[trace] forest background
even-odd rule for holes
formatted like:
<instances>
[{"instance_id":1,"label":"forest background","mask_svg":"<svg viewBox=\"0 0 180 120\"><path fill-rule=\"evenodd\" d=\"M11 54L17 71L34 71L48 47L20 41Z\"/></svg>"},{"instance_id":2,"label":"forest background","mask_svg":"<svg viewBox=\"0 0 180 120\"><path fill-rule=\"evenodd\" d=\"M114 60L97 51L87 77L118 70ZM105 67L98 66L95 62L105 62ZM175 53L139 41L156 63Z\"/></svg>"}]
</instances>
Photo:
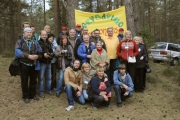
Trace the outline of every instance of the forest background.
<instances>
[{"instance_id":1,"label":"forest background","mask_svg":"<svg viewBox=\"0 0 180 120\"><path fill-rule=\"evenodd\" d=\"M36 32L39 33L43 28L46 24L50 25L53 33L57 36L61 31L61 26L66 26L69 28L75 28L74 11L76 9L88 12L103 12L112 10L118 8L122 6L126 6L126 13L128 29L132 31L133 36L138 35L143 36L145 43L150 47L154 42L163 41L167 42L180 43L180 0L0 0L0 24L0 54L5 54L8 56L14 55L14 47L15 43L18 39L18 37L22 32L22 23L27 21L36 27Z\"/></svg>"}]
</instances>

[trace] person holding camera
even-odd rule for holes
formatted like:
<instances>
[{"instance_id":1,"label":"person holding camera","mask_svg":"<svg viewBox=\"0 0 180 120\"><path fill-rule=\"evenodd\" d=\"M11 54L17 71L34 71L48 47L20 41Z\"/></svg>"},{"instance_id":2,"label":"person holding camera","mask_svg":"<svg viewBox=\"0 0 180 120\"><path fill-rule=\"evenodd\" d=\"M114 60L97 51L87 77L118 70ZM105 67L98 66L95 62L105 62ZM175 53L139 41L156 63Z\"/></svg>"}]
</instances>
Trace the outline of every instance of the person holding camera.
<instances>
[{"instance_id":1,"label":"person holding camera","mask_svg":"<svg viewBox=\"0 0 180 120\"><path fill-rule=\"evenodd\" d=\"M57 58L57 63L58 75L58 79L56 87L56 96L59 97L62 87L64 74L64 70L69 66L70 66L71 61L74 59L74 55L73 50L71 46L71 45L68 44L68 40L66 35L65 37L64 34L61 38L59 46L56 49L55 55Z\"/></svg>"},{"instance_id":2,"label":"person holding camera","mask_svg":"<svg viewBox=\"0 0 180 120\"><path fill-rule=\"evenodd\" d=\"M52 47L50 43L50 42L47 41L47 33L44 29L43 31L42 29L40 37L39 44L41 46L43 55L41 59L40 60L40 66L39 81L39 93L40 97L44 97L44 83L43 79L45 75L46 87L46 93L50 95L51 95L51 81L52 83L51 78L51 61L53 57L53 52Z\"/></svg>"}]
</instances>

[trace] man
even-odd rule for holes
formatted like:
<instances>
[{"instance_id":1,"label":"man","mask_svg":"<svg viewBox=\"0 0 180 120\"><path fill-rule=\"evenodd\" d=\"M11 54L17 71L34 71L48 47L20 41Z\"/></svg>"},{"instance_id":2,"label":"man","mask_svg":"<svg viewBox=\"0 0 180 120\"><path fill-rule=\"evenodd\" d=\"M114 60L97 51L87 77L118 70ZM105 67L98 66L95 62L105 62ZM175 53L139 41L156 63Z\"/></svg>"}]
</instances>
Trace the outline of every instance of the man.
<instances>
[{"instance_id":1,"label":"man","mask_svg":"<svg viewBox=\"0 0 180 120\"><path fill-rule=\"evenodd\" d=\"M99 41L103 42L102 43L102 48L106 50L106 46L104 41L105 40L101 39L100 34L100 30L99 29L95 29L94 32L94 36L96 37L91 37L90 42L94 45Z\"/></svg>"},{"instance_id":2,"label":"man","mask_svg":"<svg viewBox=\"0 0 180 120\"><path fill-rule=\"evenodd\" d=\"M45 75L46 85L46 93L50 95L51 95L51 63L53 51L51 45L46 42L47 37L47 33L44 29L43 31L42 29L40 37L39 44L40 45L42 49L42 53L43 55L41 59L40 60L40 71L39 75L40 73L39 78L39 93L40 97L44 97L44 83L43 79Z\"/></svg>"},{"instance_id":3,"label":"man","mask_svg":"<svg viewBox=\"0 0 180 120\"><path fill-rule=\"evenodd\" d=\"M72 110L73 108L74 110L74 100L78 101L81 104L85 104L85 100L82 94L82 75L81 70L79 70L80 65L80 61L78 60L74 60L71 67L66 68L64 73L65 89L67 96L69 106L65 109L68 111Z\"/></svg>"},{"instance_id":4,"label":"man","mask_svg":"<svg viewBox=\"0 0 180 120\"><path fill-rule=\"evenodd\" d=\"M118 47L119 42L118 38L115 36L113 36L113 29L114 28L110 27L108 29L107 27L107 32L108 36L105 36L104 40L106 45L107 51L108 56L110 60L110 66L108 71L107 72L111 85L113 85L113 74L116 69L116 62L117 54L116 56L117 49L117 45Z\"/></svg>"},{"instance_id":5,"label":"man","mask_svg":"<svg viewBox=\"0 0 180 120\"><path fill-rule=\"evenodd\" d=\"M51 60L51 76L53 83L51 87L53 89L55 86L55 82L53 81L56 81L56 59L54 56ZM53 34L51 32L51 29L49 25L46 25L44 28L44 29L47 33L47 35ZM55 48L58 46L55 35L54 38L52 45L53 51L55 51Z\"/></svg>"},{"instance_id":6,"label":"man","mask_svg":"<svg viewBox=\"0 0 180 120\"><path fill-rule=\"evenodd\" d=\"M85 42L83 42L79 45L78 50L77 52L78 56L82 62L83 63L88 62L86 63L90 63L90 59L92 58L91 54L94 48L95 50L96 46L91 44L89 41L89 36L88 35L84 35L83 37L83 41Z\"/></svg>"},{"instance_id":7,"label":"man","mask_svg":"<svg viewBox=\"0 0 180 120\"><path fill-rule=\"evenodd\" d=\"M76 24L76 38L79 39L81 38L81 30L82 32L81 24Z\"/></svg>"},{"instance_id":8,"label":"man","mask_svg":"<svg viewBox=\"0 0 180 120\"><path fill-rule=\"evenodd\" d=\"M118 37L119 41L119 42L123 39L124 35L124 30L125 29L121 28L119 29L119 33L117 37Z\"/></svg>"},{"instance_id":9,"label":"man","mask_svg":"<svg viewBox=\"0 0 180 120\"><path fill-rule=\"evenodd\" d=\"M32 30L33 35L33 39L38 40L40 39L39 36L35 31L35 26L31 25L31 27L30 27Z\"/></svg>"},{"instance_id":10,"label":"man","mask_svg":"<svg viewBox=\"0 0 180 120\"><path fill-rule=\"evenodd\" d=\"M132 96L133 88L134 90L134 85L132 81L131 76L127 73L126 72L126 68L125 64L120 64L118 70L114 71L114 77L113 75L114 84L114 88L117 100L117 106L120 107L122 106L121 101L122 100L128 99L127 98Z\"/></svg>"},{"instance_id":11,"label":"man","mask_svg":"<svg viewBox=\"0 0 180 120\"><path fill-rule=\"evenodd\" d=\"M25 28L30 27L30 23L28 22L24 22L22 28L23 31L24 29ZM25 35L21 33L19 36L19 39L22 39L24 36Z\"/></svg>"},{"instance_id":12,"label":"man","mask_svg":"<svg viewBox=\"0 0 180 120\"><path fill-rule=\"evenodd\" d=\"M59 35L57 41L58 45L60 43L60 39L61 39L63 35L68 36L67 29L65 26L61 28L61 32L62 31Z\"/></svg>"},{"instance_id":13,"label":"man","mask_svg":"<svg viewBox=\"0 0 180 120\"><path fill-rule=\"evenodd\" d=\"M41 49L39 45L38 44L37 40L32 39L32 29L28 27L27 26L24 30L24 37L16 42L15 50L15 54L18 59L19 57L21 69L21 85L23 97L25 103L29 103L30 101L30 99L39 100L38 96L37 98L36 95L36 88L37 80L36 82L37 76L37 70L39 70L39 64L38 60L41 56Z\"/></svg>"},{"instance_id":14,"label":"man","mask_svg":"<svg viewBox=\"0 0 180 120\"><path fill-rule=\"evenodd\" d=\"M76 59L80 59L79 58L77 54L77 50L82 41L81 40L76 38L76 31L74 29L70 29L69 31L69 35L68 40L69 43L72 47L74 51L74 55Z\"/></svg>"}]
</instances>

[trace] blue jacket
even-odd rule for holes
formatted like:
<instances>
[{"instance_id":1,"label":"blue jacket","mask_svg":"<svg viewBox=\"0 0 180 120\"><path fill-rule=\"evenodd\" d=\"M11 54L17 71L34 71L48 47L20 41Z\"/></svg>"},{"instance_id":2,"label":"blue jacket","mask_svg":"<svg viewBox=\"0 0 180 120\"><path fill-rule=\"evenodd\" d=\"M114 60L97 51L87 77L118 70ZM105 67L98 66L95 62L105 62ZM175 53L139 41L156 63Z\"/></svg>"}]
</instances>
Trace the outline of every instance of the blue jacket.
<instances>
[{"instance_id":1,"label":"blue jacket","mask_svg":"<svg viewBox=\"0 0 180 120\"><path fill-rule=\"evenodd\" d=\"M119 42L123 39L124 35L119 35L117 36L119 40Z\"/></svg>"},{"instance_id":2,"label":"blue jacket","mask_svg":"<svg viewBox=\"0 0 180 120\"><path fill-rule=\"evenodd\" d=\"M134 84L133 84L131 76L127 73L125 79L124 83L123 82L121 78L121 74L120 74L119 70L115 70L117 71L114 71L113 79L114 81L114 85L118 85L123 86L125 84L126 85L129 87L129 90L125 92L129 92L128 93L133 91L134 89Z\"/></svg>"},{"instance_id":3,"label":"blue jacket","mask_svg":"<svg viewBox=\"0 0 180 120\"><path fill-rule=\"evenodd\" d=\"M89 57L88 59L87 56L87 55L91 55L92 51L97 47L95 46L90 43L90 53L87 54L86 52L86 48L84 42L83 42L79 45L77 53L79 58L81 59L82 63L88 62Z\"/></svg>"},{"instance_id":4,"label":"blue jacket","mask_svg":"<svg viewBox=\"0 0 180 120\"><path fill-rule=\"evenodd\" d=\"M40 57L42 56L42 50L37 40L34 40L35 50L36 51L27 50L29 49L25 41L27 41L23 38L24 39L21 39L16 42L15 49L15 54L16 58L19 58L21 62L22 61L24 63L30 64L28 63L32 63L34 62L28 59L28 55L32 54L31 52L33 52L33 54L36 54ZM35 65L35 70L40 70L40 64L39 60L36 60L36 65L35 63L36 67ZM31 46L30 48L32 48Z\"/></svg>"}]
</instances>

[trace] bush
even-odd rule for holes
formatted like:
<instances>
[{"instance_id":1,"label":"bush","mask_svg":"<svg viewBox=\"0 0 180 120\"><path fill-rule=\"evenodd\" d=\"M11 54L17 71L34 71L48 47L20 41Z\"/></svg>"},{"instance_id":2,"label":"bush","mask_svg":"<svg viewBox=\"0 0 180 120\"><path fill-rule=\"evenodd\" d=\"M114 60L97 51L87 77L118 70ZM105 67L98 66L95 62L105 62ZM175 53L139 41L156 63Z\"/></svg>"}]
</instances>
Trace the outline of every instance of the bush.
<instances>
[{"instance_id":1,"label":"bush","mask_svg":"<svg viewBox=\"0 0 180 120\"><path fill-rule=\"evenodd\" d=\"M147 27L144 27L139 33L140 36L142 36L144 42L147 46L147 48L151 47L153 45L154 41L152 39L154 38L153 35Z\"/></svg>"},{"instance_id":2,"label":"bush","mask_svg":"<svg viewBox=\"0 0 180 120\"><path fill-rule=\"evenodd\" d=\"M11 58L9 57L14 57L15 55L14 56L14 51L6 50L2 52L2 57Z\"/></svg>"}]
</instances>

